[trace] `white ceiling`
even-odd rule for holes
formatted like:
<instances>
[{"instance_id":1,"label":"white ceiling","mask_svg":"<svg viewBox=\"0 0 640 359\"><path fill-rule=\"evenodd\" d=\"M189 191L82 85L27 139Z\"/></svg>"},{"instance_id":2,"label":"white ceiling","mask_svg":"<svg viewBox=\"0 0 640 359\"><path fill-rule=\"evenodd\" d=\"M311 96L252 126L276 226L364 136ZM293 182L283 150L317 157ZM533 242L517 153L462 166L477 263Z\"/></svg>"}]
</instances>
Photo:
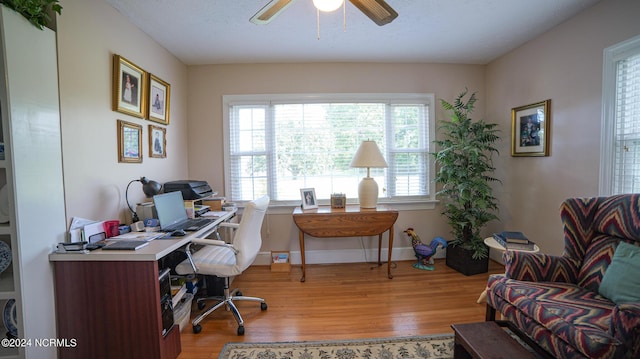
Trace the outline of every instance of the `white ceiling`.
<instances>
[{"instance_id":1,"label":"white ceiling","mask_svg":"<svg viewBox=\"0 0 640 359\"><path fill-rule=\"evenodd\" d=\"M249 18L270 0L104 0L187 65L235 63L294 62L422 62L484 64L518 47L600 0L386 0L400 14L393 22L379 27L349 2L346 6L346 32L344 31L342 9L334 13L320 13L320 39L317 35L316 12L311 0L298 0L266 26L249 23Z\"/></svg>"}]
</instances>

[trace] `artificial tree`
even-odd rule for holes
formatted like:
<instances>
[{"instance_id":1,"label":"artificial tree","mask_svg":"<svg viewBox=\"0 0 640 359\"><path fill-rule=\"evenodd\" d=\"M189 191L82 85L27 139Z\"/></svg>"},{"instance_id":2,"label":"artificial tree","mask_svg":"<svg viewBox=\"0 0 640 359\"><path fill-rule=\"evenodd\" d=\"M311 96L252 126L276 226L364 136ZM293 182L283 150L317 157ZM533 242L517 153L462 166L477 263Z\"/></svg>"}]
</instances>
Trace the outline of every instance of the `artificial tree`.
<instances>
[{"instance_id":1,"label":"artificial tree","mask_svg":"<svg viewBox=\"0 0 640 359\"><path fill-rule=\"evenodd\" d=\"M442 214L446 216L454 239L448 244L447 256L458 247L470 254L472 260L483 260L488 263L488 250L480 233L481 229L490 221L497 219L497 200L493 195L492 183L500 181L493 176L494 170L492 156L499 153L494 145L499 139L497 125L480 120L474 121L470 116L477 100L475 92L465 100L468 90L466 89L456 97L453 104L441 99L441 105L450 118L441 122L439 128L440 139L434 141L438 149L433 155L438 168L434 181L443 186L436 194L443 202L444 208ZM455 267L458 271L465 272Z\"/></svg>"}]
</instances>

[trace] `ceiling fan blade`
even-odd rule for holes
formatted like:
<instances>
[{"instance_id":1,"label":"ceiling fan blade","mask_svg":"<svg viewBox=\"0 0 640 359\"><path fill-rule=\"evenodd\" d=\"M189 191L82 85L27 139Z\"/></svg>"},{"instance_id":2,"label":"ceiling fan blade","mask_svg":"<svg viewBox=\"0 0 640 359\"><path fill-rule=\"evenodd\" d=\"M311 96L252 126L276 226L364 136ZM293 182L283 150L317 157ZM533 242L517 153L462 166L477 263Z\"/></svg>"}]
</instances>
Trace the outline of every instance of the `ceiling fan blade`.
<instances>
[{"instance_id":1,"label":"ceiling fan blade","mask_svg":"<svg viewBox=\"0 0 640 359\"><path fill-rule=\"evenodd\" d=\"M383 0L348 0L379 26L382 26L387 24L394 20L398 15L396 11Z\"/></svg>"},{"instance_id":2,"label":"ceiling fan blade","mask_svg":"<svg viewBox=\"0 0 640 359\"><path fill-rule=\"evenodd\" d=\"M250 22L260 25L268 24L270 22L279 14L283 11L289 6L297 0L272 0L267 4L260 10L254 15L250 18Z\"/></svg>"}]
</instances>

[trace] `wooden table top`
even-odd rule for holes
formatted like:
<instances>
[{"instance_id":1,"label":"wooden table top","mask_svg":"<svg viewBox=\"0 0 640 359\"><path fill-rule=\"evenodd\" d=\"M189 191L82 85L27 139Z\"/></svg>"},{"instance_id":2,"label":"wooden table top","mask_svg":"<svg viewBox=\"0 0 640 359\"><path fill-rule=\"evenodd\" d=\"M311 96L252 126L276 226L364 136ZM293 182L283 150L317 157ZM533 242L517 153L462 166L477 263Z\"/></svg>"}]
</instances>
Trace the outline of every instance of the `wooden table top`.
<instances>
[{"instance_id":1,"label":"wooden table top","mask_svg":"<svg viewBox=\"0 0 640 359\"><path fill-rule=\"evenodd\" d=\"M298 207L294 210L293 217L294 221L300 230L305 233L314 237L338 237L367 236L378 235L391 228L395 222L398 216L398 211L384 206L378 206L378 208L368 209L362 209L358 206L348 206L345 208L332 208L328 206L322 206L318 208L310 210L303 210Z\"/></svg>"}]
</instances>

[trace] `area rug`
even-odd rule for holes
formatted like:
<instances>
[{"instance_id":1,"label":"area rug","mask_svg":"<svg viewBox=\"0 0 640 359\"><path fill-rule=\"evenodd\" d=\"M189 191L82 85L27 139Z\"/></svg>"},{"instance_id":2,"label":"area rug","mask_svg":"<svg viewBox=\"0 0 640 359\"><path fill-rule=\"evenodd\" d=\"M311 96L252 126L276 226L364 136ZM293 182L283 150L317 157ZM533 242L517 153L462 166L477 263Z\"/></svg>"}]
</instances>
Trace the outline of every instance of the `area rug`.
<instances>
[{"instance_id":1,"label":"area rug","mask_svg":"<svg viewBox=\"0 0 640 359\"><path fill-rule=\"evenodd\" d=\"M440 335L407 337L329 341L277 342L265 343L226 343L222 349L218 359L363 359L442 358L453 358L454 339L453 334L442 334Z\"/></svg>"}]
</instances>

